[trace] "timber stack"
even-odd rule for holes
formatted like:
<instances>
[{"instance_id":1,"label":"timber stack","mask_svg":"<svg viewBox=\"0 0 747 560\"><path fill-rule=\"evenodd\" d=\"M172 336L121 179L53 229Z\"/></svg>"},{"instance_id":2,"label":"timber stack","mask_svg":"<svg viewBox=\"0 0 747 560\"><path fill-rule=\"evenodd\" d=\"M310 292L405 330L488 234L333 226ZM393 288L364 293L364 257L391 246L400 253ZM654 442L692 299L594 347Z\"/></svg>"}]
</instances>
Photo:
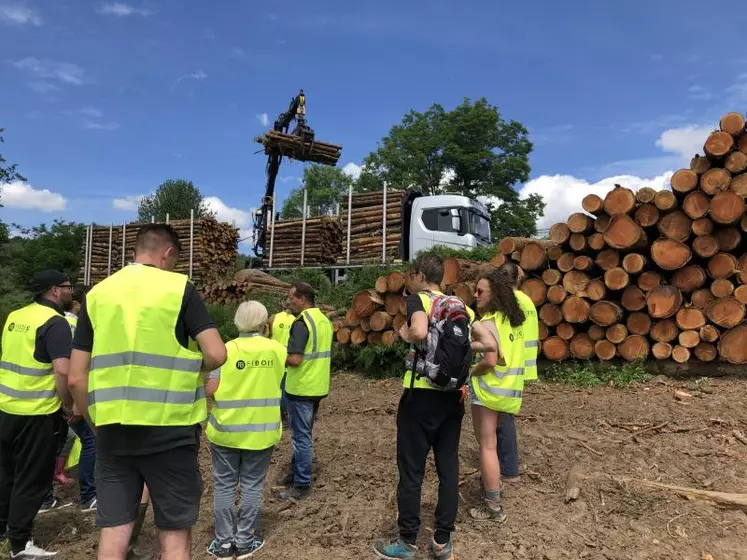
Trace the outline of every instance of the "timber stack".
<instances>
[{"instance_id":1,"label":"timber stack","mask_svg":"<svg viewBox=\"0 0 747 560\"><path fill-rule=\"evenodd\" d=\"M304 223L302 219L286 220L276 222L274 226L274 234L270 231L266 238L267 255L264 260L265 267L270 265L269 250L272 247L272 267L286 267L301 266L302 262L301 257L303 252L303 266L309 266L335 264L342 250L343 236L340 219L333 217L318 217L305 220L305 243L302 243L304 236Z\"/></svg>"},{"instance_id":2,"label":"timber stack","mask_svg":"<svg viewBox=\"0 0 747 560\"><path fill-rule=\"evenodd\" d=\"M236 272L232 280L224 279L202 285L202 296L207 303L220 305L229 304L236 305L241 302L250 299L252 294L258 292L288 295L291 285L259 270L251 269L243 269Z\"/></svg>"},{"instance_id":3,"label":"timber stack","mask_svg":"<svg viewBox=\"0 0 747 560\"><path fill-rule=\"evenodd\" d=\"M308 161L326 165L335 166L340 158L342 146L318 141L309 142L296 135L271 130L263 135L255 138L256 142L264 145L265 153L269 155L274 152L299 161Z\"/></svg>"},{"instance_id":4,"label":"timber stack","mask_svg":"<svg viewBox=\"0 0 747 560\"><path fill-rule=\"evenodd\" d=\"M386 260L390 261L397 258L402 229L402 206L405 193L401 191L388 190L386 194L386 205L384 201L384 195L382 191L376 191L353 194L351 198L350 229L350 262L354 264L382 263L382 243L386 243ZM343 199L341 221L344 233L343 249L337 260L341 264L346 263L347 253L347 227L348 221L346 201Z\"/></svg>"},{"instance_id":5,"label":"timber stack","mask_svg":"<svg viewBox=\"0 0 747 560\"><path fill-rule=\"evenodd\" d=\"M199 218L194 220L193 231L192 280L197 283L201 283L224 276L233 271L238 253L239 230L231 225L212 218ZM131 262L134 256L135 243L138 231L145 223L134 222L121 226L93 226L92 233L90 272L91 284L96 284L123 267L123 262ZM190 220L172 220L168 223L174 228L179 237L182 247L175 271L184 274L189 274L190 234ZM85 256L78 276L84 277Z\"/></svg>"}]
</instances>

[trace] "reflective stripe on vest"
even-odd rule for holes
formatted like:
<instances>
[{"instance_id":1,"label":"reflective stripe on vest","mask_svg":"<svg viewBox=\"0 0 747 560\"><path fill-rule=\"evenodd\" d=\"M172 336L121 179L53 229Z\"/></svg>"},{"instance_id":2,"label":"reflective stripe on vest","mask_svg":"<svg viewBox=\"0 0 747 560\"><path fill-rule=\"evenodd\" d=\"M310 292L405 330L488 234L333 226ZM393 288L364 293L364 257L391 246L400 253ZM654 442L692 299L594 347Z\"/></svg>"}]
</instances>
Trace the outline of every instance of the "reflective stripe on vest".
<instances>
[{"instance_id":1,"label":"reflective stripe on vest","mask_svg":"<svg viewBox=\"0 0 747 560\"><path fill-rule=\"evenodd\" d=\"M309 334L304 353L304 359L299 367L287 367L286 390L288 394L296 396L322 397L327 395L329 391L333 331L331 321L317 308L309 308L302 312L296 321L302 321L306 324Z\"/></svg>"},{"instance_id":2,"label":"reflective stripe on vest","mask_svg":"<svg viewBox=\"0 0 747 560\"><path fill-rule=\"evenodd\" d=\"M539 345L538 340L539 332L537 311L535 306L530 297L522 291L514 291L518 302L525 315L526 319L522 326L524 332L525 346L524 377L526 381L533 381L538 379L537 364L537 360Z\"/></svg>"},{"instance_id":3,"label":"reflective stripe on vest","mask_svg":"<svg viewBox=\"0 0 747 560\"><path fill-rule=\"evenodd\" d=\"M38 329L53 317L61 315L52 308L35 302L9 314L2 332L2 354L0 358L0 410L10 414L27 416L51 414L59 410L61 403L55 387L55 377L52 363L43 363L35 359L36 339Z\"/></svg>"},{"instance_id":4,"label":"reflective stripe on vest","mask_svg":"<svg viewBox=\"0 0 747 560\"><path fill-rule=\"evenodd\" d=\"M206 398L200 373L203 354L183 347L176 338L175 330L188 280L187 276L142 265L130 265L97 284L87 296L86 308L95 334L92 353L88 393L89 412L96 427L112 424L154 426L186 426L200 423L207 418Z\"/></svg>"},{"instance_id":5,"label":"reflective stripe on vest","mask_svg":"<svg viewBox=\"0 0 747 560\"><path fill-rule=\"evenodd\" d=\"M287 348L290 336L291 327L296 318L294 315L286 312L280 312L275 315L272 323L271 334L272 339L278 341L283 347Z\"/></svg>"},{"instance_id":6,"label":"reflective stripe on vest","mask_svg":"<svg viewBox=\"0 0 747 560\"><path fill-rule=\"evenodd\" d=\"M277 341L257 336L237 338L227 344L228 356L226 363L221 367L219 385L214 397L215 402L209 416L206 437L214 444L237 449L258 450L270 448L277 444L282 436L282 428L280 407L281 395L281 381L284 375L287 350Z\"/></svg>"},{"instance_id":7,"label":"reflective stripe on vest","mask_svg":"<svg viewBox=\"0 0 747 560\"><path fill-rule=\"evenodd\" d=\"M507 319L502 313L491 313L484 316L483 321L493 320L499 336L499 349L505 365L496 366L493 371L484 375L473 377L471 381L473 390L480 404L492 410L512 414L518 413L521 407L524 382L525 343L522 325L512 328Z\"/></svg>"},{"instance_id":8,"label":"reflective stripe on vest","mask_svg":"<svg viewBox=\"0 0 747 560\"><path fill-rule=\"evenodd\" d=\"M77 328L77 322L78 320L76 316L72 315L67 315L66 313L65 318L70 325L72 336L74 337L76 326Z\"/></svg>"}]
</instances>

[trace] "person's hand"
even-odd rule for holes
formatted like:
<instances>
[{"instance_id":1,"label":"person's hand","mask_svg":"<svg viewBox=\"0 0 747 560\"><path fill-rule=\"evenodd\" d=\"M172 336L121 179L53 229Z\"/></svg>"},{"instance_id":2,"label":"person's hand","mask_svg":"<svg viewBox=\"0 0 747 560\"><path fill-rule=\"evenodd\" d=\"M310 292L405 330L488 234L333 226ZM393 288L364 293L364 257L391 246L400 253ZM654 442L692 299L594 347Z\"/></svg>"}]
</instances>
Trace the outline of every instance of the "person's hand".
<instances>
[{"instance_id":1,"label":"person's hand","mask_svg":"<svg viewBox=\"0 0 747 560\"><path fill-rule=\"evenodd\" d=\"M77 422L82 416L78 408L77 409L77 405L73 404L73 406L67 420L68 424L73 424Z\"/></svg>"}]
</instances>

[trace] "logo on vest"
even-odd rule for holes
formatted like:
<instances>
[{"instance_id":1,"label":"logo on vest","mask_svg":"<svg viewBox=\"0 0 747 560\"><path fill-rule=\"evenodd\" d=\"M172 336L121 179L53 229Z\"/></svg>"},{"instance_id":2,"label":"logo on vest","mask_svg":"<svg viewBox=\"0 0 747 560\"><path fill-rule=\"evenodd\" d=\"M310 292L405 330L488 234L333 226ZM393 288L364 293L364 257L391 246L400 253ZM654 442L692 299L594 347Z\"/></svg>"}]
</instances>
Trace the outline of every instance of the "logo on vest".
<instances>
[{"instance_id":1,"label":"logo on vest","mask_svg":"<svg viewBox=\"0 0 747 560\"><path fill-rule=\"evenodd\" d=\"M238 360L236 363L236 368L241 371L247 367L264 368L270 368L274 367L275 359L255 359L250 361Z\"/></svg>"},{"instance_id":2,"label":"logo on vest","mask_svg":"<svg viewBox=\"0 0 747 560\"><path fill-rule=\"evenodd\" d=\"M10 323L8 326L8 331L10 332L25 333L29 331L31 326L23 324Z\"/></svg>"},{"instance_id":3,"label":"logo on vest","mask_svg":"<svg viewBox=\"0 0 747 560\"><path fill-rule=\"evenodd\" d=\"M240 370L241 370L245 369L246 365L245 361L241 360L238 360L236 363L236 368Z\"/></svg>"},{"instance_id":4,"label":"logo on vest","mask_svg":"<svg viewBox=\"0 0 747 560\"><path fill-rule=\"evenodd\" d=\"M511 334L510 332L509 336L509 340L512 342L514 342L515 338L512 332Z\"/></svg>"}]
</instances>

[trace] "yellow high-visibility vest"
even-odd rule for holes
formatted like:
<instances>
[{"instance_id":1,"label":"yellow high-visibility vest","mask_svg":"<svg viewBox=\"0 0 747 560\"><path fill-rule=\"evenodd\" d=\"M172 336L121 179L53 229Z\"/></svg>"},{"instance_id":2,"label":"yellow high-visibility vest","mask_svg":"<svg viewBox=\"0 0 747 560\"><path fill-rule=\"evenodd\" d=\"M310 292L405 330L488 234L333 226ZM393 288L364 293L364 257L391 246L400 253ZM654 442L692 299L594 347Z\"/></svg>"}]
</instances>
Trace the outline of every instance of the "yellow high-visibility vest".
<instances>
[{"instance_id":1,"label":"yellow high-visibility vest","mask_svg":"<svg viewBox=\"0 0 747 560\"><path fill-rule=\"evenodd\" d=\"M220 383L214 397L215 403L209 415L206 435L209 441L219 446L249 450L260 450L274 447L282 438L282 425L280 408L281 392L280 384L284 374L287 349L276 341L255 335L240 337L227 343L228 357L226 362L220 369Z\"/></svg>"},{"instance_id":2,"label":"yellow high-visibility vest","mask_svg":"<svg viewBox=\"0 0 747 560\"><path fill-rule=\"evenodd\" d=\"M272 339L278 342L286 348L287 348L290 337L290 330L292 325L296 318L295 316L290 313L282 311L276 314L273 320L271 330L271 335Z\"/></svg>"},{"instance_id":3,"label":"yellow high-visibility vest","mask_svg":"<svg viewBox=\"0 0 747 560\"><path fill-rule=\"evenodd\" d=\"M0 411L10 414L28 416L52 414L61 408L61 401L56 390L54 369L52 363L43 363L34 358L37 330L54 316L61 316L52 308L35 302L10 313L5 323L2 334L2 353L0 357Z\"/></svg>"},{"instance_id":4,"label":"yellow high-visibility vest","mask_svg":"<svg viewBox=\"0 0 747 560\"><path fill-rule=\"evenodd\" d=\"M184 426L197 424L207 418L206 399L201 377L202 353L182 347L176 337L175 329L188 279L186 275L174 273L143 265L129 265L95 286L87 296L87 310L95 334L93 345L89 380L88 403L90 416L96 427L112 424L158 426Z\"/></svg>"},{"instance_id":5,"label":"yellow high-visibility vest","mask_svg":"<svg viewBox=\"0 0 747 560\"><path fill-rule=\"evenodd\" d=\"M488 313L483 318L483 323L492 319L499 335L500 352L506 365L496 365L493 371L481 376L472 377L471 382L473 391L482 405L496 411L513 414L518 413L521 407L524 382L525 340L522 325L512 328L505 314L499 313Z\"/></svg>"},{"instance_id":6,"label":"yellow high-visibility vest","mask_svg":"<svg viewBox=\"0 0 747 560\"><path fill-rule=\"evenodd\" d=\"M329 393L332 344L333 338L333 330L331 322L318 308L309 308L302 312L296 320L305 322L309 335L304 352L304 359L299 367L287 367L286 392L290 395L312 397L323 397Z\"/></svg>"},{"instance_id":7,"label":"yellow high-visibility vest","mask_svg":"<svg viewBox=\"0 0 747 560\"><path fill-rule=\"evenodd\" d=\"M539 334L537 309L529 296L518 289L515 293L518 302L526 317L525 321L522 326L524 334L525 353L524 370L524 381L533 381L538 379L537 365L537 361L539 346L538 338Z\"/></svg>"}]
</instances>

